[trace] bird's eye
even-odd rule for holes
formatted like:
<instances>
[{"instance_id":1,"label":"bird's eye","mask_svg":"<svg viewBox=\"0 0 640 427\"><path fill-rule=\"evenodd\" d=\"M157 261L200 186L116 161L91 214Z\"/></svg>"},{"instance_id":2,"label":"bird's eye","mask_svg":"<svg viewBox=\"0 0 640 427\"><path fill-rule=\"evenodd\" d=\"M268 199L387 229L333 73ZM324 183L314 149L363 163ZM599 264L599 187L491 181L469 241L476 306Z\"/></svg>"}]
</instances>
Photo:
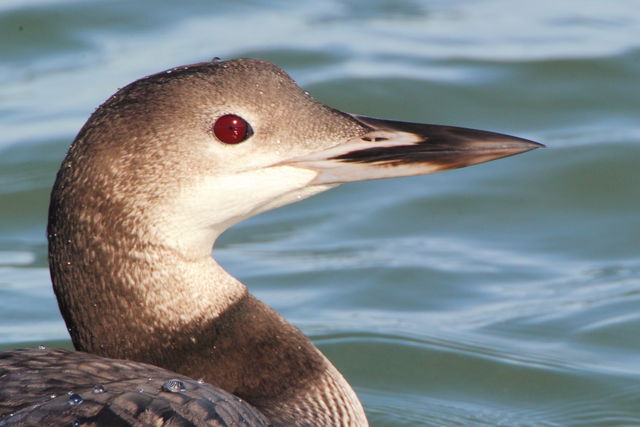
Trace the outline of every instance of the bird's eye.
<instances>
[{"instance_id":1,"label":"bird's eye","mask_svg":"<svg viewBox=\"0 0 640 427\"><path fill-rule=\"evenodd\" d=\"M241 117L233 114L225 114L227 115L220 116L213 125L213 132L217 139L226 144L237 144L243 142L253 134L252 129L248 122Z\"/></svg>"}]
</instances>

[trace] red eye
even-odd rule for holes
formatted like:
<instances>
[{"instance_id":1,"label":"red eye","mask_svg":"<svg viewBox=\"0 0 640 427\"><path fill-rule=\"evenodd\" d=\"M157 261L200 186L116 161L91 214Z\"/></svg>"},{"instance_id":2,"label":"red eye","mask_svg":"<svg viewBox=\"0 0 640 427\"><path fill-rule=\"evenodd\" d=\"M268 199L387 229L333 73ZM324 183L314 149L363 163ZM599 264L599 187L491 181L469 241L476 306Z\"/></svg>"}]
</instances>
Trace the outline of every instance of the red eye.
<instances>
[{"instance_id":1,"label":"red eye","mask_svg":"<svg viewBox=\"0 0 640 427\"><path fill-rule=\"evenodd\" d=\"M244 141L252 134L252 130L249 124L242 118L236 115L230 114L221 116L217 119L213 127L213 131L216 137L222 142L228 144L236 144Z\"/></svg>"}]
</instances>

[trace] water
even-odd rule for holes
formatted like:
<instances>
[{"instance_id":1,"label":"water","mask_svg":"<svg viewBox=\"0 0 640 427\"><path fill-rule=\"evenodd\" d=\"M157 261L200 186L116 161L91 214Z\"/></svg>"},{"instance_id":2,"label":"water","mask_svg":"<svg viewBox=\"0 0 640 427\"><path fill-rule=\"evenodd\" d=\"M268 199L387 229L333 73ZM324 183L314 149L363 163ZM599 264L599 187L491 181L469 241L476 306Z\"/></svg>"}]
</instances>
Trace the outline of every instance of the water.
<instances>
[{"instance_id":1,"label":"water","mask_svg":"<svg viewBox=\"0 0 640 427\"><path fill-rule=\"evenodd\" d=\"M526 2L509 0L305 2L151 2L5 0L0 6L0 347L71 346L50 288L44 231L50 186L68 144L93 109L118 88L140 77L172 66L219 57L261 57L278 63L316 98L342 110L385 118L451 124L506 132L544 142L551 148L462 170L421 177L352 184L237 225L221 238L215 251L222 264L251 287L252 291L304 330L355 386L373 425L550 425L611 426L640 424L640 251L640 170L640 11L636 0Z\"/></svg>"},{"instance_id":2,"label":"water","mask_svg":"<svg viewBox=\"0 0 640 427\"><path fill-rule=\"evenodd\" d=\"M186 388L183 382L179 380L169 380L162 385L161 389L164 391L171 392L176 393L174 392L179 392L186 391Z\"/></svg>"},{"instance_id":3,"label":"water","mask_svg":"<svg viewBox=\"0 0 640 427\"><path fill-rule=\"evenodd\" d=\"M84 400L81 395L74 393L70 394L69 393L69 397L67 403L71 406L83 404Z\"/></svg>"}]
</instances>

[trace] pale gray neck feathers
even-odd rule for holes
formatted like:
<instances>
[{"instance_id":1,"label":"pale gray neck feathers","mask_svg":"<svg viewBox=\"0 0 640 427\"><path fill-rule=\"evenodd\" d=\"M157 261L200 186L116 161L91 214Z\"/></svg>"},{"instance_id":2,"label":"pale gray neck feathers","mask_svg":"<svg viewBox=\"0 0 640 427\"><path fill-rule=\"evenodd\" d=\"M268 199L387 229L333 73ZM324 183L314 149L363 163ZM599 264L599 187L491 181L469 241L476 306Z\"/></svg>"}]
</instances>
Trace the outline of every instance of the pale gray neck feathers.
<instances>
[{"instance_id":1,"label":"pale gray neck feathers","mask_svg":"<svg viewBox=\"0 0 640 427\"><path fill-rule=\"evenodd\" d=\"M244 285L223 270L210 256L187 257L174 247L151 241L146 230L137 230L132 214L123 218L102 209L99 214L90 206L74 203L76 192L60 184L54 190L59 197L54 198L51 205L49 231L51 274L60 307L77 349L105 356L146 362L217 385L253 404L278 425L367 425L364 411L354 392L342 376L299 330L285 321L280 315L253 297Z\"/></svg>"}]
</instances>

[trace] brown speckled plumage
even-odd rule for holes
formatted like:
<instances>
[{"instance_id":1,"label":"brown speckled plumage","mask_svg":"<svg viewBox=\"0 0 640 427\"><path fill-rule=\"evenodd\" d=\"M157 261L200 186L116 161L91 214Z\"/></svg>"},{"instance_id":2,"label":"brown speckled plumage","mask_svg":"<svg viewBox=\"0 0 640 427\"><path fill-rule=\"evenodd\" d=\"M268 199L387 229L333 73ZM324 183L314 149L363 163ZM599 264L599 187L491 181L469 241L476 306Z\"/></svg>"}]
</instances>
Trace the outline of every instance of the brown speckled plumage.
<instances>
[{"instance_id":1,"label":"brown speckled plumage","mask_svg":"<svg viewBox=\"0 0 640 427\"><path fill-rule=\"evenodd\" d=\"M266 426L271 423L256 410L239 398L216 387L151 365L123 360L108 359L86 353L55 349L24 349L0 354L0 416L0 426L38 425L43 426L65 425L70 426L75 422L79 426L143 426L160 425L183 426ZM180 381L176 391L163 385L172 380ZM43 372L56 372L58 375L42 375Z\"/></svg>"}]
</instances>

